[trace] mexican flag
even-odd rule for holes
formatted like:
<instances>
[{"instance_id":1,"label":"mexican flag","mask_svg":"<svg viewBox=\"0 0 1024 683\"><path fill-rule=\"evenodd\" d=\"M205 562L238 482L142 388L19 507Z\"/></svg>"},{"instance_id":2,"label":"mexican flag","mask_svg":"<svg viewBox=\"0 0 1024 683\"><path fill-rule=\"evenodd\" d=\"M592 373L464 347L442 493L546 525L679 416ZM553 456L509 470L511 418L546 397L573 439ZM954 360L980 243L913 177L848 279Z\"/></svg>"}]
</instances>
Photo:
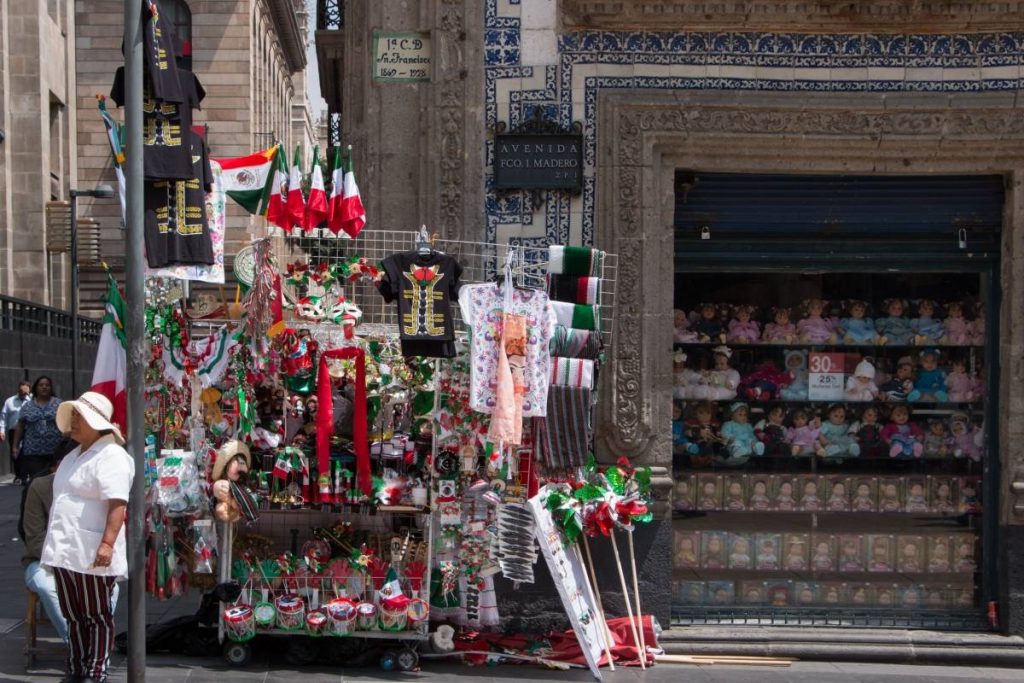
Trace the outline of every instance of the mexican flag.
<instances>
[{"instance_id":1,"label":"mexican flag","mask_svg":"<svg viewBox=\"0 0 1024 683\"><path fill-rule=\"evenodd\" d=\"M124 132L124 127L116 122L106 109L104 95L97 96L99 112L104 123L113 158L113 165L119 188L119 199L123 219L126 215L126 183L123 168L126 157L122 143Z\"/></svg>"},{"instance_id":2,"label":"mexican flag","mask_svg":"<svg viewBox=\"0 0 1024 683\"><path fill-rule=\"evenodd\" d=\"M282 148L278 145L275 149L273 168L267 200L266 218L271 225L279 227L287 233L290 227L286 218L286 191L288 180L288 172Z\"/></svg>"},{"instance_id":3,"label":"mexican flag","mask_svg":"<svg viewBox=\"0 0 1024 683\"><path fill-rule=\"evenodd\" d=\"M322 170L319 161L319 146L314 146L313 162L310 175L310 186L308 198L302 224L305 233L309 234L328 218L328 206Z\"/></svg>"},{"instance_id":4,"label":"mexican flag","mask_svg":"<svg viewBox=\"0 0 1024 683\"><path fill-rule=\"evenodd\" d=\"M288 228L297 228L302 226L305 213L305 202L302 190L302 173L300 168L301 152L301 146L297 145L294 153L293 160L288 179L288 191L286 209ZM293 236L300 236L298 230L294 230Z\"/></svg>"},{"instance_id":5,"label":"mexican flag","mask_svg":"<svg viewBox=\"0 0 1024 683\"><path fill-rule=\"evenodd\" d=\"M343 173L341 169L340 153L336 150L335 166L332 172L332 192L330 204L330 214L328 226L336 235L339 230L344 230L350 237L355 238L366 224L366 216L352 167L352 157L349 153L347 168Z\"/></svg>"},{"instance_id":6,"label":"mexican flag","mask_svg":"<svg viewBox=\"0 0 1024 683\"><path fill-rule=\"evenodd\" d=\"M93 374L91 390L102 394L110 400L113 407L113 421L125 434L127 427L126 382L127 361L126 356L126 340L124 326L126 318L126 305L109 270L108 272L108 292L106 298L105 312Z\"/></svg>"},{"instance_id":7,"label":"mexican flag","mask_svg":"<svg viewBox=\"0 0 1024 683\"><path fill-rule=\"evenodd\" d=\"M223 170L222 183L228 196L252 214L262 215L266 213L270 195L271 182L273 177L274 162L278 148L272 147L244 157L217 160Z\"/></svg>"}]
</instances>

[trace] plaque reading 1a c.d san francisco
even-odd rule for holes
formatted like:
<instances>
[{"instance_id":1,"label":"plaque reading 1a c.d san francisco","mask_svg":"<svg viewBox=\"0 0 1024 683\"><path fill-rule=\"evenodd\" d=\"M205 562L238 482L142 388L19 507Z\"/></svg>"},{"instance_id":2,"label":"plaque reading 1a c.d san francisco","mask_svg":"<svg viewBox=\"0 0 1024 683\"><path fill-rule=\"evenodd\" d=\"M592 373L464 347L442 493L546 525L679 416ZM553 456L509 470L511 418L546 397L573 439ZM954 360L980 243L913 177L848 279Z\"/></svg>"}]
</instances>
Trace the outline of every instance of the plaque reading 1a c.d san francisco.
<instances>
[{"instance_id":1,"label":"plaque reading 1a c.d san francisco","mask_svg":"<svg viewBox=\"0 0 1024 683\"><path fill-rule=\"evenodd\" d=\"M506 134L495 136L494 171L496 189L538 189L543 190L564 189L579 192L582 187L582 135L572 134Z\"/></svg>"}]
</instances>

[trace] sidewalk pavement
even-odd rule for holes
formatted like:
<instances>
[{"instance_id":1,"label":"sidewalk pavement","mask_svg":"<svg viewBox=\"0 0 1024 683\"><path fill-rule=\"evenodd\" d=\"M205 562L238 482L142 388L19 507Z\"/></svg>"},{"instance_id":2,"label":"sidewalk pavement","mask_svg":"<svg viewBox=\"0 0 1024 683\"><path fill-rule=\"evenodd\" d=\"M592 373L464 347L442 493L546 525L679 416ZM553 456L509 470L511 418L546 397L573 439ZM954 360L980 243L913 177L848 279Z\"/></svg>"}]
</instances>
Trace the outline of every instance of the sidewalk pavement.
<instances>
[{"instance_id":1,"label":"sidewalk pavement","mask_svg":"<svg viewBox=\"0 0 1024 683\"><path fill-rule=\"evenodd\" d=\"M422 659L422 671L415 673L386 673L375 667L345 668L319 665L297 668L285 664L279 649L259 646L250 664L243 668L228 668L222 659L155 654L147 657L147 683L268 683L300 680L304 683L335 683L397 681L424 683L463 681L467 683L511 683L524 679L557 683L584 683L593 679L586 670L553 671L532 664L494 667L471 667L448 661ZM643 673L637 668L618 668L614 673L603 670L603 678L610 683L849 683L971 683L983 681L1024 682L1024 670L941 666L920 666L818 662L797 662L788 668L760 667L658 665ZM36 667L26 672L23 653L25 598L20 560L23 546L16 530L21 487L0 482L0 586L6 586L8 595L0 599L0 682L57 683L63 672L63 648L48 625L40 626L40 637L51 649L38 657ZM147 600L147 619L150 624L193 612L198 602L197 593L178 599L161 602ZM125 657L116 654L111 662L110 683L124 683L127 679ZM116 615L119 632L127 628L128 592L125 584Z\"/></svg>"}]
</instances>

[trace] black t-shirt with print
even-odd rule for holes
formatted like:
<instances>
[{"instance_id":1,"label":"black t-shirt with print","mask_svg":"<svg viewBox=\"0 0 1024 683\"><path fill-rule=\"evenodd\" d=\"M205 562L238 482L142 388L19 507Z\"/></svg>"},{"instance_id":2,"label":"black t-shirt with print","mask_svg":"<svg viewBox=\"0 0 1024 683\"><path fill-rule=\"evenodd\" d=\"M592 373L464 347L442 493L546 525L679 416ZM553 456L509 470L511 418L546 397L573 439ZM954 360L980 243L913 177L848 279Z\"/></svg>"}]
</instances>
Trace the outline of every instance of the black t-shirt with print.
<instances>
[{"instance_id":1,"label":"black t-shirt with print","mask_svg":"<svg viewBox=\"0 0 1024 683\"><path fill-rule=\"evenodd\" d=\"M145 240L147 260L150 267L155 268L171 265L209 265L214 261L211 237L207 217L205 200L207 191L212 189L213 179L206 144L200 136L190 131L191 143L191 162L195 178L185 181L146 181L145 186Z\"/></svg>"},{"instance_id":2,"label":"black t-shirt with print","mask_svg":"<svg viewBox=\"0 0 1024 683\"><path fill-rule=\"evenodd\" d=\"M146 0L143 6L145 16L143 42L143 52L153 96L165 102L174 102L181 103L186 101L184 90L181 86L176 59L177 46L172 25L168 18L161 14L156 0Z\"/></svg>"},{"instance_id":3,"label":"black t-shirt with print","mask_svg":"<svg viewBox=\"0 0 1024 683\"><path fill-rule=\"evenodd\" d=\"M382 261L383 276L378 288L387 303L397 300L400 337L403 355L408 356L440 357L449 358L455 356L452 304L457 298L462 267L452 256L436 251L421 256L417 251L395 253Z\"/></svg>"},{"instance_id":4,"label":"black t-shirt with print","mask_svg":"<svg viewBox=\"0 0 1024 683\"><path fill-rule=\"evenodd\" d=\"M143 90L143 119L144 175L147 180L173 179L178 180L193 178L191 155L188 143L192 122L192 108L199 108L206 93L197 77L189 70L179 67L177 72L184 99L181 103L159 100L152 95L152 86L149 79L145 80ZM110 95L117 106L122 106L125 98L124 68L118 67Z\"/></svg>"}]
</instances>

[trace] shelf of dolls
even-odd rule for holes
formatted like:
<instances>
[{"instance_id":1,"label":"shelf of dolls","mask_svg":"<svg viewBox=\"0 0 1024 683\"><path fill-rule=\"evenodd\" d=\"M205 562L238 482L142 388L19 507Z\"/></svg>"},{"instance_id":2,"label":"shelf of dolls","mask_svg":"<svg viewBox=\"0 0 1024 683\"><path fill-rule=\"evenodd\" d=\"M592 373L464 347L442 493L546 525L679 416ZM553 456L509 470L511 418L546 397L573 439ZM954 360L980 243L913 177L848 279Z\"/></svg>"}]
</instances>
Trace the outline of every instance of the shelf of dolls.
<instances>
[{"instance_id":1,"label":"shelf of dolls","mask_svg":"<svg viewBox=\"0 0 1024 683\"><path fill-rule=\"evenodd\" d=\"M761 569L704 568L686 569L675 568L672 579L686 581L731 580L751 580L834 581L857 582L924 582L953 583L978 576L978 571L952 572L929 572L925 571L909 572L896 570L888 571L863 571L791 570L782 568L773 570Z\"/></svg>"},{"instance_id":2,"label":"shelf of dolls","mask_svg":"<svg viewBox=\"0 0 1024 683\"><path fill-rule=\"evenodd\" d=\"M929 534L981 533L977 527L978 515L959 513L856 512L813 512L809 511L787 512L717 511L676 511L673 515L673 528L679 531L716 531L727 529L732 533L809 533L832 534L902 534L913 533Z\"/></svg>"},{"instance_id":3,"label":"shelf of dolls","mask_svg":"<svg viewBox=\"0 0 1024 683\"><path fill-rule=\"evenodd\" d=\"M737 401L747 403L752 413L763 413L775 406L789 407L804 406L815 406L823 408L839 403L852 410L862 410L867 407L884 408L891 408L898 405L910 406L912 415L951 415L955 413L967 413L971 415L984 415L984 404L981 400L961 403L947 402L917 401L913 402L876 400L870 401L858 401L839 399L772 399L768 400L744 398L740 396L720 399L687 398L674 396L674 400L695 404L705 401L722 406L724 410Z\"/></svg>"}]
</instances>

